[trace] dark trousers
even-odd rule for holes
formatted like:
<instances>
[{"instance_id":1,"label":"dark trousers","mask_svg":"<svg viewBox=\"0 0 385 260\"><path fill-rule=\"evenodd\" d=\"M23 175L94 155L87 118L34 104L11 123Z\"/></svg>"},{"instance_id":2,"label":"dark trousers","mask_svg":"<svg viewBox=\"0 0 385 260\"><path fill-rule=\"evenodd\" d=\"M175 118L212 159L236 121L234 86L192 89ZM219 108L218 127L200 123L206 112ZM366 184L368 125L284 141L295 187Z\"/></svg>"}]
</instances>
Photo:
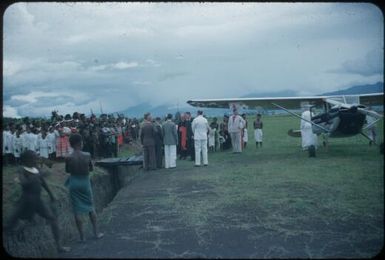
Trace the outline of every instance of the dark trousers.
<instances>
[{"instance_id":1,"label":"dark trousers","mask_svg":"<svg viewBox=\"0 0 385 260\"><path fill-rule=\"evenodd\" d=\"M152 170L156 169L156 161L155 146L143 146L143 166L144 170Z\"/></svg>"},{"instance_id":2,"label":"dark trousers","mask_svg":"<svg viewBox=\"0 0 385 260\"><path fill-rule=\"evenodd\" d=\"M158 168L162 168L163 156L162 145L155 145L156 162L157 169Z\"/></svg>"},{"instance_id":3,"label":"dark trousers","mask_svg":"<svg viewBox=\"0 0 385 260\"><path fill-rule=\"evenodd\" d=\"M190 138L189 138L187 146L187 153L190 157L193 162L195 159L195 148L194 139Z\"/></svg>"}]
</instances>

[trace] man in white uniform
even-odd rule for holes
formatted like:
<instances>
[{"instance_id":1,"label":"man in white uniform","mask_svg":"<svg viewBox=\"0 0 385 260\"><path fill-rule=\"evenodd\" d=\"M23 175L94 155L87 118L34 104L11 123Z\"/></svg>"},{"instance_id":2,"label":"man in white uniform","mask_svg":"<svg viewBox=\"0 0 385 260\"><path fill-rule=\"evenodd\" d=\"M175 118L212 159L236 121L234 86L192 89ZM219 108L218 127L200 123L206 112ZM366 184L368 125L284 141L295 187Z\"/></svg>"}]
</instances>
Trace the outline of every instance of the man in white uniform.
<instances>
[{"instance_id":1,"label":"man in white uniform","mask_svg":"<svg viewBox=\"0 0 385 260\"><path fill-rule=\"evenodd\" d=\"M208 166L207 139L207 134L209 129L209 125L207 119L203 117L203 111L198 110L198 115L192 122L192 131L194 136L195 158L195 166L197 167L201 165L201 152L202 154L203 162L204 166Z\"/></svg>"}]
</instances>

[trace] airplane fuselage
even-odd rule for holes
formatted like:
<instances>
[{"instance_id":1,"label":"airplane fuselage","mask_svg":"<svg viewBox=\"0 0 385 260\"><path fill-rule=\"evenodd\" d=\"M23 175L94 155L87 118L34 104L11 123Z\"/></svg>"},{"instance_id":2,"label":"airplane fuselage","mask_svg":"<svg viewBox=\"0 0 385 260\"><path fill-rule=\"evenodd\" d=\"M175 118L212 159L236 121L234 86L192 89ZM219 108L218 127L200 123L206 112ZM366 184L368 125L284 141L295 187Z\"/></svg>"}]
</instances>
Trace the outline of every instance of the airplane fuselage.
<instances>
[{"instance_id":1,"label":"airplane fuselage","mask_svg":"<svg viewBox=\"0 0 385 260\"><path fill-rule=\"evenodd\" d=\"M329 129L329 137L348 137L356 135L360 133L365 123L366 115L362 114L358 112L356 107L353 107L349 109L339 108L330 110L329 112L323 113L312 118L312 122L320 125L328 129ZM326 132L318 127L313 125L313 132L317 134L324 133Z\"/></svg>"}]
</instances>

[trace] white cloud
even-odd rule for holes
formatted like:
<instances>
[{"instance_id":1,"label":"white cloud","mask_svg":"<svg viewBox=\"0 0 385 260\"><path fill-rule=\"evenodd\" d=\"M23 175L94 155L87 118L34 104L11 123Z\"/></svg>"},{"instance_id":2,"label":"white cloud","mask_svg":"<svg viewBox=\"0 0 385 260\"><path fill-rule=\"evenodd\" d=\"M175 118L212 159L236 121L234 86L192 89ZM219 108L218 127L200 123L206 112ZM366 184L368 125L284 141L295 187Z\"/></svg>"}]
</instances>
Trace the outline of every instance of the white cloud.
<instances>
[{"instance_id":1,"label":"white cloud","mask_svg":"<svg viewBox=\"0 0 385 260\"><path fill-rule=\"evenodd\" d=\"M59 95L56 93L49 93L37 91L38 92L30 92L29 94L25 95L15 95L11 97L11 100L16 100L25 101L31 103L35 103L38 99L40 97L53 97Z\"/></svg>"},{"instance_id":2,"label":"white cloud","mask_svg":"<svg viewBox=\"0 0 385 260\"><path fill-rule=\"evenodd\" d=\"M136 85L140 85L144 86L149 85L152 83L148 81L133 81L132 84Z\"/></svg>"},{"instance_id":3,"label":"white cloud","mask_svg":"<svg viewBox=\"0 0 385 260\"><path fill-rule=\"evenodd\" d=\"M146 59L146 65L154 67L158 67L161 66L161 63L158 62L152 59Z\"/></svg>"},{"instance_id":4,"label":"white cloud","mask_svg":"<svg viewBox=\"0 0 385 260\"><path fill-rule=\"evenodd\" d=\"M122 70L123 69L133 68L138 67L138 63L136 62L132 62L126 63L128 62L119 62L117 63L112 65L112 68L118 69Z\"/></svg>"},{"instance_id":5,"label":"white cloud","mask_svg":"<svg viewBox=\"0 0 385 260\"><path fill-rule=\"evenodd\" d=\"M16 118L21 118L21 117L18 113L17 109L16 109L13 107L6 105L4 106L3 107L3 117Z\"/></svg>"},{"instance_id":6,"label":"white cloud","mask_svg":"<svg viewBox=\"0 0 385 260\"><path fill-rule=\"evenodd\" d=\"M5 60L3 62L3 76L5 77L9 77L14 75L20 71L22 67L21 64L18 63L13 61Z\"/></svg>"}]
</instances>

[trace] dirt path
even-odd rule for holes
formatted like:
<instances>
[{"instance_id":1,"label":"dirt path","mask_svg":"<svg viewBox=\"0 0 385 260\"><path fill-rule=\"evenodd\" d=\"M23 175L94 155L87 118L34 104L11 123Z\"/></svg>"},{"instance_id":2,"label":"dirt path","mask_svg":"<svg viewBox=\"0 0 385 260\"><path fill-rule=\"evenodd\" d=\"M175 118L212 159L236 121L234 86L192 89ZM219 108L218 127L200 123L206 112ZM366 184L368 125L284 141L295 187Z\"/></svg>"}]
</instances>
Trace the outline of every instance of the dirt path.
<instances>
[{"instance_id":1,"label":"dirt path","mask_svg":"<svg viewBox=\"0 0 385 260\"><path fill-rule=\"evenodd\" d=\"M377 232L382 225L366 219L354 219L342 220L337 218L333 223L325 223L320 219L302 219L297 221L295 225L281 223L282 229L267 225L265 220L274 219L277 214L287 214L287 218L295 218L299 212L285 212L279 209L262 208L253 201L243 201L236 203L232 200L222 200L227 196L232 197L221 186L221 181L216 174L221 169L212 165L201 168L193 168L191 162L181 162L176 169L144 172L131 184L121 190L110 205L100 214L101 230L105 233L105 237L99 240L88 239L85 244L73 243L71 252L60 257L115 258L252 258L285 258L370 257L382 247L383 239L371 239L367 234Z\"/></svg>"}]
</instances>

